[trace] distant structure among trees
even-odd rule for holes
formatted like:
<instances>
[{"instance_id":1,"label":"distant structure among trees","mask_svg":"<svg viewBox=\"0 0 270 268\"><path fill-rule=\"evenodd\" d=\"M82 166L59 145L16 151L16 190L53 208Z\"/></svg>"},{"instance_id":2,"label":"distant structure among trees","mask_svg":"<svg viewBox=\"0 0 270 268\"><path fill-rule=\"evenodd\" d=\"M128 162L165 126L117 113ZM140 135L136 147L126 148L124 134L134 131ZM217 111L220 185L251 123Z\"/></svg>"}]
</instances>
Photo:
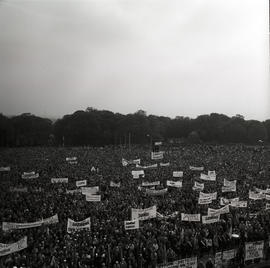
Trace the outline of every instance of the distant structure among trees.
<instances>
[{"instance_id":1,"label":"distant structure among trees","mask_svg":"<svg viewBox=\"0 0 270 268\"><path fill-rule=\"evenodd\" d=\"M17 146L43 146L52 145L81 146L85 145L96 146L127 144L130 142L133 144L149 144L149 136L154 140L161 140L165 141L174 140L182 140L192 143L204 142L225 143L235 143L239 142L253 144L264 143L270 141L270 119L263 122L255 120L245 120L242 115L238 115L231 117L222 114L212 113L209 115L201 115L194 119L178 116L173 119L162 116L148 115L144 110L139 110L132 114L125 115L104 110L100 111L89 106L85 111L81 110L77 111L54 122L48 119L39 117L28 113L15 116L10 118L0 114L0 146L4 147L8 146L12 147Z\"/></svg>"}]
</instances>

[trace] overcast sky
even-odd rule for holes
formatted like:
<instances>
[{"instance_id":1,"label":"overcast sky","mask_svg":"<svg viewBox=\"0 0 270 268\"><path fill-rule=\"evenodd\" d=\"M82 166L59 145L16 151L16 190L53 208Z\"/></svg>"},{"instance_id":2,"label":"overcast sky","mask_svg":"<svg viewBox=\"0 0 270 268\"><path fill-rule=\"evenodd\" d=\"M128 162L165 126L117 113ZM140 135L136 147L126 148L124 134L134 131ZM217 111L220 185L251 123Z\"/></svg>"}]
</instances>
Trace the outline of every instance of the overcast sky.
<instances>
[{"instance_id":1,"label":"overcast sky","mask_svg":"<svg viewBox=\"0 0 270 268\"><path fill-rule=\"evenodd\" d=\"M194 117L215 112L229 115L242 114L247 119L263 120L270 118L269 65L268 0L115 0L0 0L0 112L9 115L31 112L37 115L59 117L81 109L85 110L88 106L123 113L132 113L140 109L146 110L148 114L153 114L174 117L178 115Z\"/></svg>"}]
</instances>

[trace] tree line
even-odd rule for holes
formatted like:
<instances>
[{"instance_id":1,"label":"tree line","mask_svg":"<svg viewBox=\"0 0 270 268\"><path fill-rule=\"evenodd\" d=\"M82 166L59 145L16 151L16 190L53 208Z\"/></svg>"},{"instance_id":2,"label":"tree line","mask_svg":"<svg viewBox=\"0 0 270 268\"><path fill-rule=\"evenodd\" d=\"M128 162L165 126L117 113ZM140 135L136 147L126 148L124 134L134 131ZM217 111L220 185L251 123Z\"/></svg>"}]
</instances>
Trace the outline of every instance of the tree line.
<instances>
[{"instance_id":1,"label":"tree line","mask_svg":"<svg viewBox=\"0 0 270 268\"><path fill-rule=\"evenodd\" d=\"M28 113L10 117L0 114L0 147L31 146L46 146L50 145L61 146L82 146L86 145L95 146L127 144L146 144L154 140L195 143L207 142L216 143L247 143L251 144L266 143L270 141L270 119L262 122L255 120L245 120L243 116L239 115L229 117L223 114L213 113L209 115L201 115L194 119L187 117L178 116L173 119L163 116L147 115L145 111L141 110L134 113L125 115L104 110L97 110L93 108L87 108L85 111L81 110L77 111L72 114L66 115L54 122L49 119L36 116Z\"/></svg>"}]
</instances>

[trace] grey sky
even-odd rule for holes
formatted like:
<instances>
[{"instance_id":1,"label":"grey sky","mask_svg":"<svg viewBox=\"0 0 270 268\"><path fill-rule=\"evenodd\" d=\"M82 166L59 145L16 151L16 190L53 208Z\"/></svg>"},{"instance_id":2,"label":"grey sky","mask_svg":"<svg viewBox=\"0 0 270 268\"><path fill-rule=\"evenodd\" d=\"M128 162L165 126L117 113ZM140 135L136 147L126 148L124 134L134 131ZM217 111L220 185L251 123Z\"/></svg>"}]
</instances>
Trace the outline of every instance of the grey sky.
<instances>
[{"instance_id":1,"label":"grey sky","mask_svg":"<svg viewBox=\"0 0 270 268\"><path fill-rule=\"evenodd\" d=\"M105 109L126 114L143 108L147 113L174 117L178 115L194 117L201 114L216 112L229 115L242 114L248 119L256 119L263 120L270 117L270 98L268 80L269 71L268 14L268 0L124 0L83 0L31 0L0 0L0 112L8 115L29 112L39 115L53 116L57 117L90 106L100 109Z\"/></svg>"}]
</instances>

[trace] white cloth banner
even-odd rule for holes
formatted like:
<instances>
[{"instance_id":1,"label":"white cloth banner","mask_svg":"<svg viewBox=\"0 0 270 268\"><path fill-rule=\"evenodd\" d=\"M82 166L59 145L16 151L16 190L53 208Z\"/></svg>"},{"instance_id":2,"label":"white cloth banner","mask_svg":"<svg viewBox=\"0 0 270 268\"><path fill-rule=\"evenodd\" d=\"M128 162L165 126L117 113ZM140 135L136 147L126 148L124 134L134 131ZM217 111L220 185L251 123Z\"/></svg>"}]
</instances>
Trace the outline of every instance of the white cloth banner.
<instances>
[{"instance_id":1,"label":"white cloth banner","mask_svg":"<svg viewBox=\"0 0 270 268\"><path fill-rule=\"evenodd\" d=\"M145 181L146 182L142 182L142 186L145 187L159 186L160 185L160 181L149 182Z\"/></svg>"},{"instance_id":2,"label":"white cloth banner","mask_svg":"<svg viewBox=\"0 0 270 268\"><path fill-rule=\"evenodd\" d=\"M170 163L168 162L166 163L160 163L160 167L166 167L170 166Z\"/></svg>"},{"instance_id":3,"label":"white cloth banner","mask_svg":"<svg viewBox=\"0 0 270 268\"><path fill-rule=\"evenodd\" d=\"M66 161L68 162L73 161L77 161L77 157L66 157Z\"/></svg>"},{"instance_id":4,"label":"white cloth banner","mask_svg":"<svg viewBox=\"0 0 270 268\"><path fill-rule=\"evenodd\" d=\"M236 180L230 181L226 179L224 179L224 181L223 185L226 187L236 187Z\"/></svg>"},{"instance_id":5,"label":"white cloth banner","mask_svg":"<svg viewBox=\"0 0 270 268\"><path fill-rule=\"evenodd\" d=\"M232 201L230 204L230 206L237 208L247 208L247 201Z\"/></svg>"},{"instance_id":6,"label":"white cloth banner","mask_svg":"<svg viewBox=\"0 0 270 268\"><path fill-rule=\"evenodd\" d=\"M229 207L229 205L227 205L219 209L216 209L208 208L208 215L211 216L220 215L225 214L230 212Z\"/></svg>"},{"instance_id":7,"label":"white cloth banner","mask_svg":"<svg viewBox=\"0 0 270 268\"><path fill-rule=\"evenodd\" d=\"M86 201L91 202L101 202L101 195L86 195Z\"/></svg>"},{"instance_id":8,"label":"white cloth banner","mask_svg":"<svg viewBox=\"0 0 270 268\"><path fill-rule=\"evenodd\" d=\"M251 191L249 191L249 199L254 200L261 200L265 198L265 195L264 194Z\"/></svg>"},{"instance_id":9,"label":"white cloth banner","mask_svg":"<svg viewBox=\"0 0 270 268\"><path fill-rule=\"evenodd\" d=\"M154 160L159 160L163 159L163 153L165 153L161 151L159 152L151 152L151 159Z\"/></svg>"},{"instance_id":10,"label":"white cloth banner","mask_svg":"<svg viewBox=\"0 0 270 268\"><path fill-rule=\"evenodd\" d=\"M196 191L197 190L201 191L204 190L204 183L200 183L196 181L195 180L194 185L192 189Z\"/></svg>"},{"instance_id":11,"label":"white cloth banner","mask_svg":"<svg viewBox=\"0 0 270 268\"><path fill-rule=\"evenodd\" d=\"M51 183L68 183L68 178L51 178Z\"/></svg>"},{"instance_id":12,"label":"white cloth banner","mask_svg":"<svg viewBox=\"0 0 270 268\"><path fill-rule=\"evenodd\" d=\"M23 178L21 179L34 179L39 178L39 173L31 172L24 172L21 177Z\"/></svg>"},{"instance_id":13,"label":"white cloth banner","mask_svg":"<svg viewBox=\"0 0 270 268\"><path fill-rule=\"evenodd\" d=\"M183 177L183 171L173 171L173 177L179 178L177 177Z\"/></svg>"},{"instance_id":14,"label":"white cloth banner","mask_svg":"<svg viewBox=\"0 0 270 268\"><path fill-rule=\"evenodd\" d=\"M189 214L181 213L181 219L182 221L195 222L200 222L201 215L199 214Z\"/></svg>"},{"instance_id":15,"label":"white cloth banner","mask_svg":"<svg viewBox=\"0 0 270 268\"><path fill-rule=\"evenodd\" d=\"M132 170L132 175L134 179L139 179L140 175L143 177L145 176L144 171L145 170Z\"/></svg>"},{"instance_id":16,"label":"white cloth banner","mask_svg":"<svg viewBox=\"0 0 270 268\"><path fill-rule=\"evenodd\" d=\"M216 180L216 172L214 171L208 171L208 177L210 177L214 180Z\"/></svg>"},{"instance_id":17,"label":"white cloth banner","mask_svg":"<svg viewBox=\"0 0 270 268\"><path fill-rule=\"evenodd\" d=\"M79 187L86 186L87 184L87 180L79 180L81 181L76 181L76 186Z\"/></svg>"},{"instance_id":18,"label":"white cloth banner","mask_svg":"<svg viewBox=\"0 0 270 268\"><path fill-rule=\"evenodd\" d=\"M222 190L223 194L225 192L236 192L236 185L231 185L233 186L222 186Z\"/></svg>"},{"instance_id":19,"label":"white cloth banner","mask_svg":"<svg viewBox=\"0 0 270 268\"><path fill-rule=\"evenodd\" d=\"M154 145L159 146L163 145L162 144L162 142L155 142Z\"/></svg>"},{"instance_id":20,"label":"white cloth banner","mask_svg":"<svg viewBox=\"0 0 270 268\"><path fill-rule=\"evenodd\" d=\"M99 186L96 186L92 187L81 187L81 191L83 195L88 195L97 194L99 191Z\"/></svg>"},{"instance_id":21,"label":"white cloth banner","mask_svg":"<svg viewBox=\"0 0 270 268\"><path fill-rule=\"evenodd\" d=\"M67 232L70 233L71 233L75 231L88 230L90 231L91 230L91 226L90 217L86 218L86 219L81 221L77 221L77 222L69 218L68 219L67 228Z\"/></svg>"},{"instance_id":22,"label":"white cloth banner","mask_svg":"<svg viewBox=\"0 0 270 268\"><path fill-rule=\"evenodd\" d=\"M202 216L202 223L205 224L209 224L216 223L220 221L220 215L215 215L211 216Z\"/></svg>"},{"instance_id":23,"label":"white cloth banner","mask_svg":"<svg viewBox=\"0 0 270 268\"><path fill-rule=\"evenodd\" d=\"M199 197L199 199L208 198L209 196L212 200L216 200L217 198L217 192L211 193L206 193L200 192Z\"/></svg>"},{"instance_id":24,"label":"white cloth banner","mask_svg":"<svg viewBox=\"0 0 270 268\"><path fill-rule=\"evenodd\" d=\"M0 167L0 172L5 172L10 171L10 167L9 166L7 167Z\"/></svg>"},{"instance_id":25,"label":"white cloth banner","mask_svg":"<svg viewBox=\"0 0 270 268\"><path fill-rule=\"evenodd\" d=\"M178 264L177 262L178 266L176 267L181 268L197 268L197 257L193 257L189 258L178 260Z\"/></svg>"},{"instance_id":26,"label":"white cloth banner","mask_svg":"<svg viewBox=\"0 0 270 268\"><path fill-rule=\"evenodd\" d=\"M193 171L203 171L204 169L204 167L201 167L189 166L189 169Z\"/></svg>"},{"instance_id":27,"label":"white cloth banner","mask_svg":"<svg viewBox=\"0 0 270 268\"><path fill-rule=\"evenodd\" d=\"M131 216L132 220L137 220L135 219L141 220L145 220L153 218L156 218L157 211L156 210L156 206L153 206L148 208L142 209L136 209L132 208L131 211L132 215Z\"/></svg>"},{"instance_id":28,"label":"white cloth banner","mask_svg":"<svg viewBox=\"0 0 270 268\"><path fill-rule=\"evenodd\" d=\"M8 255L12 253L20 251L26 248L27 248L27 238L26 236L24 237L18 241L14 243L8 244L4 244L0 243L0 256L3 256Z\"/></svg>"},{"instance_id":29,"label":"white cloth banner","mask_svg":"<svg viewBox=\"0 0 270 268\"><path fill-rule=\"evenodd\" d=\"M236 254L236 250L234 249L230 249L232 250L223 251L223 260L226 260L227 261L235 258Z\"/></svg>"},{"instance_id":30,"label":"white cloth banner","mask_svg":"<svg viewBox=\"0 0 270 268\"><path fill-rule=\"evenodd\" d=\"M41 220L36 222L25 223L21 223L3 222L2 225L2 229L3 231L7 231L21 229L26 229L31 228L38 227L42 225L47 225L54 224L59 222L57 213L54 216L44 219Z\"/></svg>"},{"instance_id":31,"label":"white cloth banner","mask_svg":"<svg viewBox=\"0 0 270 268\"><path fill-rule=\"evenodd\" d=\"M181 188L182 186L182 181L175 181L167 180L166 184L168 184L166 185L170 187Z\"/></svg>"},{"instance_id":32,"label":"white cloth banner","mask_svg":"<svg viewBox=\"0 0 270 268\"><path fill-rule=\"evenodd\" d=\"M205 205L203 204L208 204L212 203L212 198L213 197L209 196L204 198L199 198L198 200L198 204Z\"/></svg>"},{"instance_id":33,"label":"white cloth banner","mask_svg":"<svg viewBox=\"0 0 270 268\"><path fill-rule=\"evenodd\" d=\"M151 195L155 196L164 195L166 192L167 194L168 189L166 188L160 190L150 189L146 188L146 191L145 191L147 195Z\"/></svg>"},{"instance_id":34,"label":"white cloth banner","mask_svg":"<svg viewBox=\"0 0 270 268\"><path fill-rule=\"evenodd\" d=\"M141 160L139 159L131 160L127 160L123 158L122 159L122 165L125 166L129 165L130 164L135 164L136 165L141 163Z\"/></svg>"},{"instance_id":35,"label":"white cloth banner","mask_svg":"<svg viewBox=\"0 0 270 268\"><path fill-rule=\"evenodd\" d=\"M11 192L15 192L26 193L28 192L28 188L26 187L10 187L9 191Z\"/></svg>"},{"instance_id":36,"label":"white cloth banner","mask_svg":"<svg viewBox=\"0 0 270 268\"><path fill-rule=\"evenodd\" d=\"M66 190L66 193L69 194L78 194L82 192L81 189L75 189L73 190Z\"/></svg>"},{"instance_id":37,"label":"white cloth banner","mask_svg":"<svg viewBox=\"0 0 270 268\"><path fill-rule=\"evenodd\" d=\"M221 197L220 200L220 205L224 206L225 205L231 204L233 202L238 202L239 201L239 197L230 199L228 199Z\"/></svg>"},{"instance_id":38,"label":"white cloth banner","mask_svg":"<svg viewBox=\"0 0 270 268\"><path fill-rule=\"evenodd\" d=\"M149 169L157 168L158 166L158 164L152 164L154 165L144 166L136 165L136 168Z\"/></svg>"},{"instance_id":39,"label":"white cloth banner","mask_svg":"<svg viewBox=\"0 0 270 268\"><path fill-rule=\"evenodd\" d=\"M257 241L259 242L255 242L245 243L245 261L250 260L256 259L259 258L263 258L263 256L264 242L262 241Z\"/></svg>"},{"instance_id":40,"label":"white cloth banner","mask_svg":"<svg viewBox=\"0 0 270 268\"><path fill-rule=\"evenodd\" d=\"M268 202L266 205L266 208L264 209L269 210L270 208L270 204Z\"/></svg>"},{"instance_id":41,"label":"white cloth banner","mask_svg":"<svg viewBox=\"0 0 270 268\"><path fill-rule=\"evenodd\" d=\"M202 180L209 181L215 181L216 179L217 178L213 176L209 176L205 174L201 173L200 175L200 179Z\"/></svg>"},{"instance_id":42,"label":"white cloth banner","mask_svg":"<svg viewBox=\"0 0 270 268\"><path fill-rule=\"evenodd\" d=\"M124 221L124 224L125 230L130 230L139 229L139 221L138 219L136 220L128 221Z\"/></svg>"},{"instance_id":43,"label":"white cloth banner","mask_svg":"<svg viewBox=\"0 0 270 268\"><path fill-rule=\"evenodd\" d=\"M112 181L110 181L110 187L113 187L120 188L121 184L120 182L116 183Z\"/></svg>"},{"instance_id":44,"label":"white cloth banner","mask_svg":"<svg viewBox=\"0 0 270 268\"><path fill-rule=\"evenodd\" d=\"M175 212L171 213L173 214L167 215L162 215L161 213L157 212L157 218L165 219L174 218L180 213L177 211Z\"/></svg>"}]
</instances>

